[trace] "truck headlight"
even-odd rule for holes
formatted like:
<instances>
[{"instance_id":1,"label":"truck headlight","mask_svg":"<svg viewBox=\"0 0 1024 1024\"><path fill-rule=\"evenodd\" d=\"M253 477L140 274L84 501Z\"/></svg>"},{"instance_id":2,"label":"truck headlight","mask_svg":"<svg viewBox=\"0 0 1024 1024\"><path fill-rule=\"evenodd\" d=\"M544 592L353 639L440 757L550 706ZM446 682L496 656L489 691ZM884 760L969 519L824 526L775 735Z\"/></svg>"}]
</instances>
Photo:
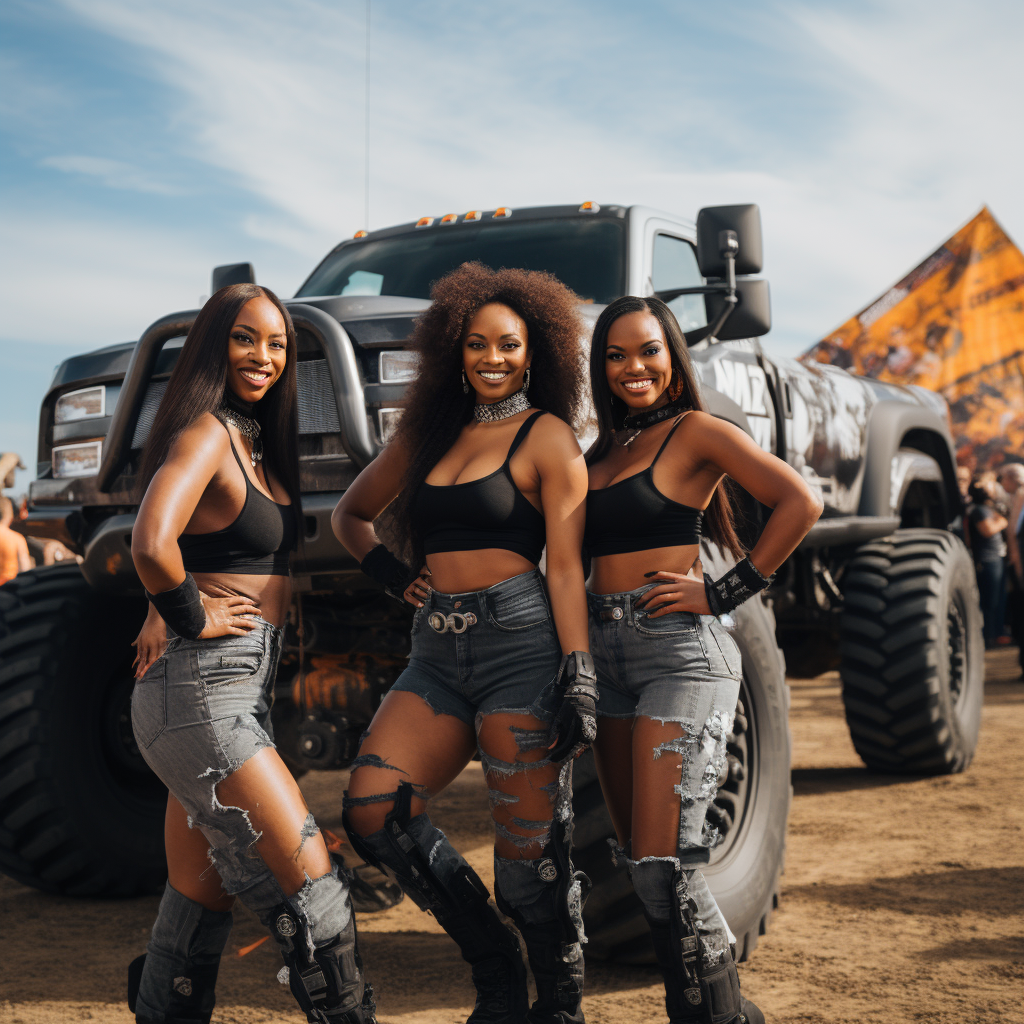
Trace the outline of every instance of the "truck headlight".
<instances>
[{"instance_id":1,"label":"truck headlight","mask_svg":"<svg viewBox=\"0 0 1024 1024\"><path fill-rule=\"evenodd\" d=\"M99 471L102 455L102 440L57 446L52 449L52 470L54 478L64 478L93 476Z\"/></svg>"},{"instance_id":2,"label":"truck headlight","mask_svg":"<svg viewBox=\"0 0 1024 1024\"><path fill-rule=\"evenodd\" d=\"M392 350L379 353L379 382L384 383L403 382L415 379L418 373L418 353L407 350Z\"/></svg>"},{"instance_id":3,"label":"truck headlight","mask_svg":"<svg viewBox=\"0 0 1024 1024\"><path fill-rule=\"evenodd\" d=\"M96 386L68 392L60 396L56 402L54 415L56 424L62 424L89 418L103 417L106 413L105 406L105 400L106 390L105 386Z\"/></svg>"},{"instance_id":4,"label":"truck headlight","mask_svg":"<svg viewBox=\"0 0 1024 1024\"><path fill-rule=\"evenodd\" d=\"M400 408L383 408L378 411L378 427L381 440L383 444L387 444L391 439L397 427L402 414L404 410Z\"/></svg>"}]
</instances>

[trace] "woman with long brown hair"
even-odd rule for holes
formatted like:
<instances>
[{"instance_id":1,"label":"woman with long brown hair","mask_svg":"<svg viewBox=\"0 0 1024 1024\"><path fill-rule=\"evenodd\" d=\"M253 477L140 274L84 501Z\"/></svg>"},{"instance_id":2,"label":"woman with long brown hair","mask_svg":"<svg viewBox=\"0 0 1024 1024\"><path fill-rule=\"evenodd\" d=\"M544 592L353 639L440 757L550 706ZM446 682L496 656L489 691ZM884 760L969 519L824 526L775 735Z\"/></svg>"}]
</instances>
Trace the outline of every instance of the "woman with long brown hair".
<instances>
[{"instance_id":1,"label":"woman with long brown hair","mask_svg":"<svg viewBox=\"0 0 1024 1024\"><path fill-rule=\"evenodd\" d=\"M132 725L143 757L169 789L165 834L169 878L147 950L129 969L129 1003L140 1024L210 1022L218 964L231 926L231 906L237 896L270 928L284 955L292 991L310 1021L338 1024L373 1024L373 1003L360 972L350 898L296 783L273 746L270 709L284 623L290 603L289 553L296 546L301 518L297 444L296 340L289 313L268 289L242 283L219 289L201 310L183 346L147 441L139 480L145 491L132 536L132 555L150 602L150 614L138 642L140 678L132 697Z\"/></svg>"},{"instance_id":2,"label":"woman with long brown hair","mask_svg":"<svg viewBox=\"0 0 1024 1024\"><path fill-rule=\"evenodd\" d=\"M598 673L601 723L594 750L598 772L624 860L647 917L666 988L666 1003L671 1023L764 1024L760 1010L742 997L729 945L734 940L700 870L717 838L705 819L725 763L726 745L738 697L742 661L737 646L718 617L760 592L820 514L822 502L790 466L759 448L742 430L705 412L683 335L670 309L658 298L623 297L608 305L595 325L591 356L591 381L600 434L587 454L590 481L585 541L593 566L589 589L591 647ZM773 511L749 556L744 557L722 481L726 474ZM718 582L702 575L699 554L702 535L740 561Z\"/></svg>"},{"instance_id":3,"label":"woman with long brown hair","mask_svg":"<svg viewBox=\"0 0 1024 1024\"><path fill-rule=\"evenodd\" d=\"M572 428L581 402L580 325L575 296L551 275L465 264L434 285L431 306L418 321L413 340L421 361L396 437L345 493L334 514L334 532L367 572L393 595L416 606L409 665L384 699L360 748L345 801L345 824L354 848L365 860L388 869L421 908L432 912L470 963L477 996L471 1024L582 1023L581 906L585 881L570 864L571 755L593 737L595 687L587 643L587 615L581 552L587 471ZM495 887L498 906L515 921L524 939L538 998L530 1009L519 943L490 906L485 885L427 816L427 803L460 773L477 750L485 772L495 830ZM373 524L387 508L392 543L407 562L381 544ZM536 568L546 545L546 580Z\"/></svg>"}]
</instances>

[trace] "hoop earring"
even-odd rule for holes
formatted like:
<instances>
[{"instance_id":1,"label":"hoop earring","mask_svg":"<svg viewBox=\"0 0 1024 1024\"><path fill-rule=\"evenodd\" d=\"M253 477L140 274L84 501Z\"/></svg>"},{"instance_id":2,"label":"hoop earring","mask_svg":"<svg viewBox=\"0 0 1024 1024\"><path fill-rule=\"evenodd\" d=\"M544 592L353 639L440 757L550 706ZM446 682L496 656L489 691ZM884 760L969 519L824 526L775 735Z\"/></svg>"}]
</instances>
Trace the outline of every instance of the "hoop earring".
<instances>
[{"instance_id":1,"label":"hoop earring","mask_svg":"<svg viewBox=\"0 0 1024 1024\"><path fill-rule=\"evenodd\" d=\"M684 389L684 385L680 375L677 369L673 368L672 375L668 389L670 399L673 401L677 400L682 394Z\"/></svg>"},{"instance_id":2,"label":"hoop earring","mask_svg":"<svg viewBox=\"0 0 1024 1024\"><path fill-rule=\"evenodd\" d=\"M462 389L465 394L469 394L470 389L464 367L461 372L462 380Z\"/></svg>"},{"instance_id":3,"label":"hoop earring","mask_svg":"<svg viewBox=\"0 0 1024 1024\"><path fill-rule=\"evenodd\" d=\"M524 394L527 393L530 385L530 369L528 366L524 374L523 385L521 390Z\"/></svg>"}]
</instances>

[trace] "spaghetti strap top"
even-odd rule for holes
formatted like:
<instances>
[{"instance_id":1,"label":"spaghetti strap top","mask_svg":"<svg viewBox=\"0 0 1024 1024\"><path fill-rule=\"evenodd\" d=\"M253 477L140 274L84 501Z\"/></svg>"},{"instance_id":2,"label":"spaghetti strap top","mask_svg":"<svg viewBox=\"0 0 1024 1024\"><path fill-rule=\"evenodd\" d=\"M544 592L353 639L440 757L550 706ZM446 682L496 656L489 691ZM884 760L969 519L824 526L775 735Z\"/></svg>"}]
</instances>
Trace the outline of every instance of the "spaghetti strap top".
<instances>
[{"instance_id":1,"label":"spaghetti strap top","mask_svg":"<svg viewBox=\"0 0 1024 1024\"><path fill-rule=\"evenodd\" d=\"M293 505L279 504L264 494L250 481L229 434L229 442L246 484L246 494L242 509L230 525L218 531L199 534L182 534L178 540L185 569L190 572L221 572L248 575L289 575L289 552L295 548L297 540L297 515Z\"/></svg>"},{"instance_id":2,"label":"spaghetti strap top","mask_svg":"<svg viewBox=\"0 0 1024 1024\"><path fill-rule=\"evenodd\" d=\"M512 442L505 460L501 467L483 478L444 486L423 483L415 496L413 512L421 529L425 554L495 548L513 551L534 564L539 562L546 538L544 517L520 491L513 480L509 466L511 459L543 411L539 409L523 423Z\"/></svg>"},{"instance_id":3,"label":"spaghetti strap top","mask_svg":"<svg viewBox=\"0 0 1024 1024\"><path fill-rule=\"evenodd\" d=\"M703 511L671 500L655 488L653 479L654 467L685 415L671 428L649 468L606 487L588 491L584 546L592 557L700 543Z\"/></svg>"}]
</instances>

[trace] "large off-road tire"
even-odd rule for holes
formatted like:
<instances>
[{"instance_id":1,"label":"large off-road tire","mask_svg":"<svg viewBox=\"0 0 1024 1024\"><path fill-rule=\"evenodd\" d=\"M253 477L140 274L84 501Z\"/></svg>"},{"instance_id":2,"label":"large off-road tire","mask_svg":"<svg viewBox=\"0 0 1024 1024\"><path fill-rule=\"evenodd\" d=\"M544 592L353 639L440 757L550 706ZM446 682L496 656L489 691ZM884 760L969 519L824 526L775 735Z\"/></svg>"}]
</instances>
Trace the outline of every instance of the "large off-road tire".
<instances>
[{"instance_id":1,"label":"large off-road tire","mask_svg":"<svg viewBox=\"0 0 1024 1024\"><path fill-rule=\"evenodd\" d=\"M984 685L984 648L978 590L972 561L963 543L949 532L929 529L907 529L860 547L842 577L844 608L841 619L841 676L846 717L856 751L870 769L886 772L941 774L963 771L971 761L977 744Z\"/></svg>"},{"instance_id":2,"label":"large off-road tire","mask_svg":"<svg viewBox=\"0 0 1024 1024\"><path fill-rule=\"evenodd\" d=\"M76 565L57 565L25 572L0 588L0 870L19 881L48 892L87 896L125 896L154 890L167 877L162 843L166 790L141 758L131 730L132 646L147 609L141 599L111 598L94 594Z\"/></svg>"},{"instance_id":3,"label":"large off-road tire","mask_svg":"<svg viewBox=\"0 0 1024 1024\"><path fill-rule=\"evenodd\" d=\"M766 930L772 910L778 903L779 877L783 868L787 820L791 798L790 767L791 741L788 720L789 696L782 656L776 644L773 613L758 599L752 599L733 612L733 635L743 655L743 678L734 729L728 740L729 778L720 787L708 820L720 830L722 837L704 874L736 938L737 959L747 959ZM625 869L612 865L609 841L614 833L598 782L592 755L587 753L576 764L574 772L574 863L588 874L594 885L584 911L589 957L627 963L655 963L649 931Z\"/></svg>"}]
</instances>

